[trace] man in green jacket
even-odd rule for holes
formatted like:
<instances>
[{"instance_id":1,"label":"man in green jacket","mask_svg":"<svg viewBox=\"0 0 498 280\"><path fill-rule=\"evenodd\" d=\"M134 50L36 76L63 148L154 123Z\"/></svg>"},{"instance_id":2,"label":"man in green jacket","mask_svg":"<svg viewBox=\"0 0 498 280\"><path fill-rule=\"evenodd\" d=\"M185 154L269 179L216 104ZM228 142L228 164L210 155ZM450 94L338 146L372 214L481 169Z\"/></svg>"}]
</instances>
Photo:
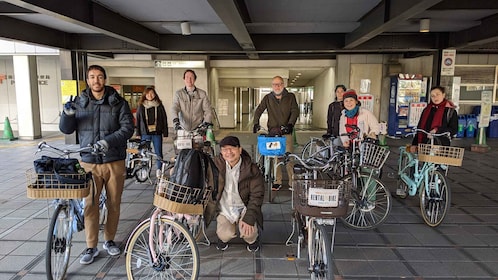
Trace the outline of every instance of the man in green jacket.
<instances>
[{"instance_id":1,"label":"man in green jacket","mask_svg":"<svg viewBox=\"0 0 498 280\"><path fill-rule=\"evenodd\" d=\"M283 78L279 76L275 76L272 80L272 91L264 97L256 109L254 116L254 122L253 133L257 133L260 128L259 121L262 114L267 109L268 117L267 127L270 135L283 135L286 139L286 152L293 152L293 144L292 133L299 114L299 110L295 95L292 93L287 91L285 87ZM273 190L278 190L281 188L282 180L282 173L280 168L277 168L275 184L273 186ZM291 180L292 168L287 168L288 172L289 180Z\"/></svg>"},{"instance_id":2,"label":"man in green jacket","mask_svg":"<svg viewBox=\"0 0 498 280\"><path fill-rule=\"evenodd\" d=\"M228 136L220 141L221 154L215 158L215 164L219 171L219 191L217 197L217 208L220 212L217 218L217 228L216 232L218 237L217 249L223 251L228 248L228 243L231 239L236 237L236 230L238 225L239 236L247 243L247 250L251 252L255 252L259 250L260 244L258 237L258 228L263 228L263 217L261 209L264 198L264 179L257 165L253 163L248 153L240 146L240 142L238 138L233 136Z\"/></svg>"}]
</instances>

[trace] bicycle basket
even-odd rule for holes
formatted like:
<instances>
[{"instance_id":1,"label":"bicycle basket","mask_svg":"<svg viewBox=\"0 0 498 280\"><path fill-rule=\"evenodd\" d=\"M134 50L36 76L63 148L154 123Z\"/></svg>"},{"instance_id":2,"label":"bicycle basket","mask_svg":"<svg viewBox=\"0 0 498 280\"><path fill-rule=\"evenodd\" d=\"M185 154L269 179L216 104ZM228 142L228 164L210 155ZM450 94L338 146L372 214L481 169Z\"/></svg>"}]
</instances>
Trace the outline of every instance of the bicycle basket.
<instances>
[{"instance_id":1,"label":"bicycle basket","mask_svg":"<svg viewBox=\"0 0 498 280\"><path fill-rule=\"evenodd\" d=\"M360 147L360 166L378 170L382 168L389 155L390 151L388 148L384 147L371 143L367 142L363 142Z\"/></svg>"},{"instance_id":2,"label":"bicycle basket","mask_svg":"<svg viewBox=\"0 0 498 280\"><path fill-rule=\"evenodd\" d=\"M335 180L321 180L299 179L294 179L292 185L293 190L294 208L302 215L325 218L332 218L345 216L347 212L349 196L351 185L351 181Z\"/></svg>"},{"instance_id":3,"label":"bicycle basket","mask_svg":"<svg viewBox=\"0 0 498 280\"><path fill-rule=\"evenodd\" d=\"M462 164L464 153L465 148L456 147L435 145L425 144L418 144L418 157L419 161L426 162L456 166L461 166Z\"/></svg>"},{"instance_id":4,"label":"bicycle basket","mask_svg":"<svg viewBox=\"0 0 498 280\"><path fill-rule=\"evenodd\" d=\"M61 198L66 199L79 198L83 198L89 195L90 187L92 184L91 173L86 173L85 175L79 174L64 174L64 178L68 180L60 181L60 176L55 173L36 173L34 169L30 169L26 171L27 187L27 197L34 199L54 199ZM87 179L81 183L66 183L72 181L76 182L81 180L82 176L83 176Z\"/></svg>"},{"instance_id":5,"label":"bicycle basket","mask_svg":"<svg viewBox=\"0 0 498 280\"><path fill-rule=\"evenodd\" d=\"M260 135L257 140L258 148L258 150L261 155L268 156L281 156L285 154L286 148L286 138L284 137L268 137L264 135Z\"/></svg>"},{"instance_id":6,"label":"bicycle basket","mask_svg":"<svg viewBox=\"0 0 498 280\"><path fill-rule=\"evenodd\" d=\"M206 206L211 194L211 190L209 189L193 188L171 182L162 177L159 181L155 191L153 204L157 207L173 213L188 214L196 214L198 215L203 214L203 211ZM194 204L195 201L199 201L198 202Z\"/></svg>"}]
</instances>

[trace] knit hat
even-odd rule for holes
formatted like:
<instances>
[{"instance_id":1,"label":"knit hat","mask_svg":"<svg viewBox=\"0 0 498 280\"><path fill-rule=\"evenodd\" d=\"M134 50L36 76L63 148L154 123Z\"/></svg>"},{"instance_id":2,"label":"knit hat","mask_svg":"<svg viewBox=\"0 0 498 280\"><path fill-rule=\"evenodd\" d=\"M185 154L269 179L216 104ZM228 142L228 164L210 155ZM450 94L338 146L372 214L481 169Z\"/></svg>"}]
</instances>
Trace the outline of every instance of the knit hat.
<instances>
[{"instance_id":1,"label":"knit hat","mask_svg":"<svg viewBox=\"0 0 498 280\"><path fill-rule=\"evenodd\" d=\"M354 98L357 102L358 100L358 98L355 90L354 89L350 89L346 91L343 95L343 100L347 98Z\"/></svg>"},{"instance_id":2,"label":"knit hat","mask_svg":"<svg viewBox=\"0 0 498 280\"><path fill-rule=\"evenodd\" d=\"M238 138L234 136L228 136L224 138L219 142L220 147L226 146L227 145L235 147L240 147L240 142Z\"/></svg>"}]
</instances>

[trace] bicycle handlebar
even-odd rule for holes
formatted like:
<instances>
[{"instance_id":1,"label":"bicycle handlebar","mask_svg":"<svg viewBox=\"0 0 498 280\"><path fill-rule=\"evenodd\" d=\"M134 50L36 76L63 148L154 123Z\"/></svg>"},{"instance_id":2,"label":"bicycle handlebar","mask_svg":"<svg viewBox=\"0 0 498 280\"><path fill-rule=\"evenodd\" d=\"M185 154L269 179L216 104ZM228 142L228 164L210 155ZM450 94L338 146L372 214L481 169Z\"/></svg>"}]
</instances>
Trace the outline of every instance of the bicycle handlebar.
<instances>
[{"instance_id":1,"label":"bicycle handlebar","mask_svg":"<svg viewBox=\"0 0 498 280\"><path fill-rule=\"evenodd\" d=\"M311 170L321 170L326 168L328 164L328 162L320 166L310 165L309 166L309 161L305 160L302 159L302 158L295 154L287 152L284 156L284 162L287 162L293 159L297 161L305 167L306 169Z\"/></svg>"},{"instance_id":2,"label":"bicycle handlebar","mask_svg":"<svg viewBox=\"0 0 498 280\"><path fill-rule=\"evenodd\" d=\"M436 133L434 133L428 132L422 129L416 128L414 128L411 133L406 134L405 137L413 136L417 134L415 133L421 132L427 135L433 136L434 137L445 136L449 138L450 138L450 132Z\"/></svg>"},{"instance_id":3,"label":"bicycle handlebar","mask_svg":"<svg viewBox=\"0 0 498 280\"><path fill-rule=\"evenodd\" d=\"M61 149L59 148L46 143L47 142L43 141L37 144L37 150L35 154L47 148L51 149L57 152L60 156L64 156L68 157L72 154L85 152L94 154L98 154L102 153L92 146L83 147L75 149Z\"/></svg>"}]
</instances>

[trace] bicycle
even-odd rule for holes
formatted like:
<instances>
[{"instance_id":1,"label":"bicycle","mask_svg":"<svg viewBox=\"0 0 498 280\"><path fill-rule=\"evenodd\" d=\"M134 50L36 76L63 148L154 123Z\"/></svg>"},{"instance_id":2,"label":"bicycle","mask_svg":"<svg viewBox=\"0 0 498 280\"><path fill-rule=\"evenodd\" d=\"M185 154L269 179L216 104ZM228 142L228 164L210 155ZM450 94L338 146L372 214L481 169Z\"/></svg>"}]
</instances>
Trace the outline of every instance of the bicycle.
<instances>
[{"instance_id":1,"label":"bicycle","mask_svg":"<svg viewBox=\"0 0 498 280\"><path fill-rule=\"evenodd\" d=\"M126 256L126 268L128 279L198 279L199 274L200 258L196 240L199 232L199 225L204 226L202 216L212 191L207 188L202 194L202 189L193 188L177 184L167 180L167 170L172 167L172 163L163 165L162 174L155 191L153 203L156 207L150 218L143 221L135 228L129 238L125 248ZM210 244L203 229L205 240Z\"/></svg>"},{"instance_id":2,"label":"bicycle","mask_svg":"<svg viewBox=\"0 0 498 280\"><path fill-rule=\"evenodd\" d=\"M27 190L27 197L35 199L54 199L50 206L56 207L49 222L46 250L45 253L47 279L65 279L70 258L70 254L73 234L84 229L84 203L83 198L89 195L91 186L93 188L93 180L90 172L86 173L79 165L76 165L78 173L65 174L61 174L57 172L51 173L38 173L33 169L26 170L27 181L28 185ZM47 149L57 154L60 159L72 159L71 155L77 153L98 153L93 147L87 147L75 149L60 149L44 142L39 142L37 149L37 153ZM106 197L104 192L99 199L99 204L101 208L100 219L100 224L105 223L107 216Z\"/></svg>"},{"instance_id":3,"label":"bicycle","mask_svg":"<svg viewBox=\"0 0 498 280\"><path fill-rule=\"evenodd\" d=\"M325 165L310 165L310 161L301 158L294 154L286 154L286 161L293 159L299 163L295 167L295 173L292 182L292 232L286 242L287 247L293 244L291 240L295 233L297 227L298 235L297 258L301 258L301 248L304 247L304 241L306 240L308 259L309 264L308 269L312 279L327 279L329 280L334 278L332 256L335 237L335 231L337 218L344 216L347 212L351 184L351 180L323 180L319 179L320 170L324 169ZM329 237L326 226L332 226L332 236Z\"/></svg>"},{"instance_id":4,"label":"bicycle","mask_svg":"<svg viewBox=\"0 0 498 280\"><path fill-rule=\"evenodd\" d=\"M425 223L432 227L436 227L441 224L449 211L451 200L451 191L446 179L446 176L450 165L455 166L461 166L464 153L464 148L446 146L434 145L434 141L435 137L450 137L449 132L441 133L431 133L421 129L414 129L413 133L406 134L409 136L421 132L427 134L431 140L429 144L418 144L418 156L407 151L407 147L400 147L400 155L398 161L398 187L396 192L397 196L403 199L408 196L415 196L418 192L420 199L420 210Z\"/></svg>"},{"instance_id":5,"label":"bicycle","mask_svg":"<svg viewBox=\"0 0 498 280\"><path fill-rule=\"evenodd\" d=\"M270 203L273 201L272 196L272 192L278 166L282 164L277 164L277 160L282 157L285 153L286 149L286 138L281 136L269 136L264 128L259 130L265 132L264 134L260 134L257 139L256 160L257 164L259 165L264 177L268 190L268 198Z\"/></svg>"},{"instance_id":6,"label":"bicycle","mask_svg":"<svg viewBox=\"0 0 498 280\"><path fill-rule=\"evenodd\" d=\"M148 180L150 181L150 175L152 167L152 158L156 154L152 153L151 144L151 140L129 139L127 145L127 150L126 148L127 155L125 165L126 163L127 178L135 177L138 182L142 183Z\"/></svg>"},{"instance_id":7,"label":"bicycle","mask_svg":"<svg viewBox=\"0 0 498 280\"><path fill-rule=\"evenodd\" d=\"M387 218L392 206L392 199L389 191L378 177L381 169L390 153L389 149L366 141L361 142L359 135L359 127L350 124L352 131L346 135L351 138L351 147L343 152L340 166L343 166L344 180L350 180L352 183L349 206L347 215L341 219L345 226L357 230L369 230L374 228L383 223ZM338 150L344 150L344 147Z\"/></svg>"}]
</instances>

